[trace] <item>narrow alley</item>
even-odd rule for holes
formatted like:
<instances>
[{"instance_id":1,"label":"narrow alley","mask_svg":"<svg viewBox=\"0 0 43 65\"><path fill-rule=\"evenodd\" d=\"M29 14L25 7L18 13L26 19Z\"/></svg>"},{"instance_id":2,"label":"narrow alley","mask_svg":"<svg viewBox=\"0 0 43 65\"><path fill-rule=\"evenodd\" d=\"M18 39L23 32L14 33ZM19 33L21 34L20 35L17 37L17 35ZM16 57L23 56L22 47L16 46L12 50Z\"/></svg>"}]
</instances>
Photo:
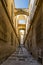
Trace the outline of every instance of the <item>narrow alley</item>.
<instances>
[{"instance_id":1,"label":"narrow alley","mask_svg":"<svg viewBox=\"0 0 43 65\"><path fill-rule=\"evenodd\" d=\"M43 0L0 0L0 65L43 65Z\"/></svg>"}]
</instances>

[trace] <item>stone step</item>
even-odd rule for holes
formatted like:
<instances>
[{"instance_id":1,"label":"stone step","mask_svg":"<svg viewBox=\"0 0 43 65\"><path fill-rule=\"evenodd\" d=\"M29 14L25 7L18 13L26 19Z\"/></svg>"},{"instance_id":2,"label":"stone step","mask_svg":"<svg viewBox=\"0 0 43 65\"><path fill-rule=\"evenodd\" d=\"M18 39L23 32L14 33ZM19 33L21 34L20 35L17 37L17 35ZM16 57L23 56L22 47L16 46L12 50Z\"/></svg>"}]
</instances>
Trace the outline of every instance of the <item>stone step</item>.
<instances>
[{"instance_id":1,"label":"stone step","mask_svg":"<svg viewBox=\"0 0 43 65\"><path fill-rule=\"evenodd\" d=\"M15 52L2 64L0 65L42 65L38 63L32 56L32 54L31 56L29 52L28 54L28 52L23 46L21 50L19 47L19 51L17 48L16 52Z\"/></svg>"}]
</instances>

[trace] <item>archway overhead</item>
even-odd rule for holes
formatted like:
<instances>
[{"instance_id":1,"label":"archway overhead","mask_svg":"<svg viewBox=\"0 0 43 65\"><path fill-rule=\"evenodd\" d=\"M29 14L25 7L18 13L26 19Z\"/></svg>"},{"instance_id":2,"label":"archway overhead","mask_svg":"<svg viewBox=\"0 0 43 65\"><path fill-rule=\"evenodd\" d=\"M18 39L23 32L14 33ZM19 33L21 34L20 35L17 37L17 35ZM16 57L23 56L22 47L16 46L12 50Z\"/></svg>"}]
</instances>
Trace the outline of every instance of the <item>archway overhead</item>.
<instances>
[{"instance_id":1,"label":"archway overhead","mask_svg":"<svg viewBox=\"0 0 43 65\"><path fill-rule=\"evenodd\" d=\"M17 19L18 23L20 21L25 21L26 24L27 19L27 15L17 15Z\"/></svg>"},{"instance_id":2,"label":"archway overhead","mask_svg":"<svg viewBox=\"0 0 43 65\"><path fill-rule=\"evenodd\" d=\"M20 20L20 19L23 20L27 19L27 16L25 15L17 15L17 19Z\"/></svg>"},{"instance_id":3,"label":"archway overhead","mask_svg":"<svg viewBox=\"0 0 43 65\"><path fill-rule=\"evenodd\" d=\"M18 24L18 29L21 30L25 30L26 28L26 24Z\"/></svg>"},{"instance_id":4,"label":"archway overhead","mask_svg":"<svg viewBox=\"0 0 43 65\"><path fill-rule=\"evenodd\" d=\"M24 28L20 28L17 30L27 30Z\"/></svg>"},{"instance_id":5,"label":"archway overhead","mask_svg":"<svg viewBox=\"0 0 43 65\"><path fill-rule=\"evenodd\" d=\"M22 15L23 14L29 16L29 10L27 13L27 10L23 9L16 9L15 7L14 12L15 16L18 15Z\"/></svg>"}]
</instances>

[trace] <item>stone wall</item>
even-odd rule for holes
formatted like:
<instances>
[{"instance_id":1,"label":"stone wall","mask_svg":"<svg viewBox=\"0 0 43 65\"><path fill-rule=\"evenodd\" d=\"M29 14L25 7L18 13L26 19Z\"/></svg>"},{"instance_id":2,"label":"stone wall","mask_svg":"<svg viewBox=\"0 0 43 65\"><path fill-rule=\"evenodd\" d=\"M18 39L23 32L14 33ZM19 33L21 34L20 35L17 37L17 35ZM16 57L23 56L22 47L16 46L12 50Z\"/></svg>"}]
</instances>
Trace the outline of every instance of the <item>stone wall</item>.
<instances>
[{"instance_id":1,"label":"stone wall","mask_svg":"<svg viewBox=\"0 0 43 65\"><path fill-rule=\"evenodd\" d=\"M41 0L38 5L35 13L33 18L31 26L33 28L30 28L27 38L25 44L29 43L27 44L29 44L29 48L30 52L38 61L42 63L43 61L43 2ZM28 47L28 46L27 45L27 47Z\"/></svg>"},{"instance_id":2,"label":"stone wall","mask_svg":"<svg viewBox=\"0 0 43 65\"><path fill-rule=\"evenodd\" d=\"M15 32L14 29L10 22L11 22L11 21L8 16L6 10L3 5L1 1L0 2L0 63L4 61L6 58L7 60L7 57L13 53L16 49L18 47L19 43L16 33L15 34L16 30Z\"/></svg>"}]
</instances>

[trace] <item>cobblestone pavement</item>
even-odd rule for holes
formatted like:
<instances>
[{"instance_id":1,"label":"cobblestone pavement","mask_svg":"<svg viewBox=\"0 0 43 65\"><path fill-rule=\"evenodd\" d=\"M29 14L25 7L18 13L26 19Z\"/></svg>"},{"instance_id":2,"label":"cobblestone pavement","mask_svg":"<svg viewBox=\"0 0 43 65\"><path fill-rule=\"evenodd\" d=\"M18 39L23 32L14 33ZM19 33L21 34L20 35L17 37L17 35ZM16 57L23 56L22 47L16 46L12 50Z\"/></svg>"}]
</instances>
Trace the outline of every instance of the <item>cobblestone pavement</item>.
<instances>
[{"instance_id":1,"label":"cobblestone pavement","mask_svg":"<svg viewBox=\"0 0 43 65\"><path fill-rule=\"evenodd\" d=\"M23 47L18 47L16 51L16 52L13 53L6 61L1 64L2 65L42 65L36 61L30 54L31 53L27 53L29 52L22 46Z\"/></svg>"}]
</instances>

